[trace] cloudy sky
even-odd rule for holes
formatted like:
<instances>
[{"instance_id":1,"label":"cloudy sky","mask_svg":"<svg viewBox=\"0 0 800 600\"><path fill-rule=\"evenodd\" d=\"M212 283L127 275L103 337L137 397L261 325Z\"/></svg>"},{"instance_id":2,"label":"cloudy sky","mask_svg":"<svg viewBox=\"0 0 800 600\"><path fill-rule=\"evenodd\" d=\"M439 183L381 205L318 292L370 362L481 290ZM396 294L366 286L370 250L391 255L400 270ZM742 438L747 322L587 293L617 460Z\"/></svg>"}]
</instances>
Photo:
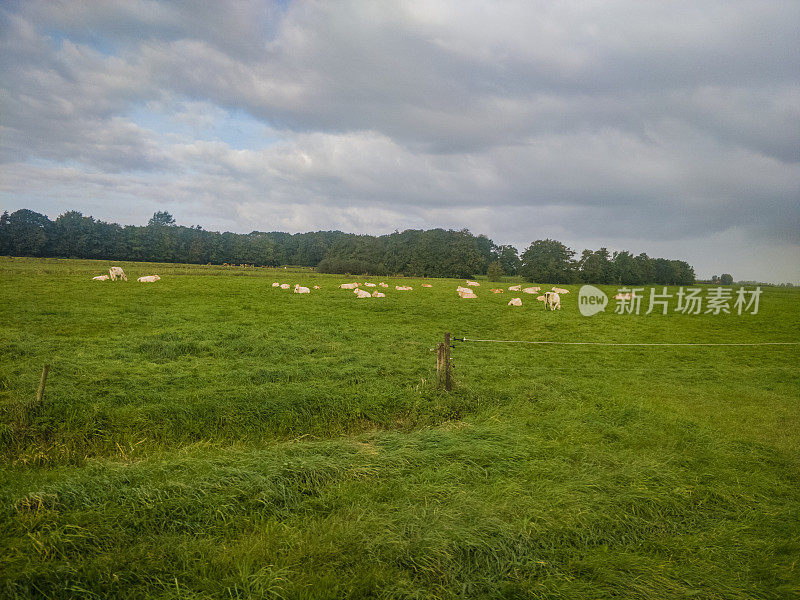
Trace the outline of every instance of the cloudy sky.
<instances>
[{"instance_id":1,"label":"cloudy sky","mask_svg":"<svg viewBox=\"0 0 800 600\"><path fill-rule=\"evenodd\" d=\"M730 271L735 278L800 282L800 1L574 1L473 2L469 0L388 2L300 1L8 0L0 3L0 209L32 208L53 218L70 209L124 224L144 224L155 210L169 210L181 224L241 232L333 229L376 234L411 228L462 227L523 249L535 238L554 237L578 250L602 246L688 260L701 276Z\"/></svg>"}]
</instances>

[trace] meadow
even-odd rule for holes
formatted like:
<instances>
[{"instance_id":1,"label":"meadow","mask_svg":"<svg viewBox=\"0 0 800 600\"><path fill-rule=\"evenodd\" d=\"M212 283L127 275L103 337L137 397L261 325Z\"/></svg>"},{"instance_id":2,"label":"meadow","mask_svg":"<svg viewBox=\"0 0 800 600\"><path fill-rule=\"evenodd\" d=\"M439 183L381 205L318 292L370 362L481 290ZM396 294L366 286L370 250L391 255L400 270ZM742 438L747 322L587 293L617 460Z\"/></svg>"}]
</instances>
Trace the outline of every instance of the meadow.
<instances>
[{"instance_id":1,"label":"meadow","mask_svg":"<svg viewBox=\"0 0 800 600\"><path fill-rule=\"evenodd\" d=\"M92 282L111 262L2 257L0 272L0 598L696 598L700 599L800 598L800 346L562 346L453 342L455 389L449 393L435 387L435 347L447 330L457 337L508 340L646 342L800 342L800 290L764 287L758 314L619 315L610 310L587 319L578 312L576 285L552 313L526 294L489 294L488 287L506 287L522 281L482 282L476 300L460 300L454 290L461 280L396 278L366 278L390 283L386 298L359 300L337 284L364 279L308 271L121 262L130 282ZM307 296L270 287L273 281L322 287ZM44 363L51 365L43 403L34 402ZM135 277L157 273L163 278L155 284L136 284ZM523 307L506 306L511 296L523 296ZM400 283L414 286L413 293L393 290Z\"/></svg>"}]
</instances>

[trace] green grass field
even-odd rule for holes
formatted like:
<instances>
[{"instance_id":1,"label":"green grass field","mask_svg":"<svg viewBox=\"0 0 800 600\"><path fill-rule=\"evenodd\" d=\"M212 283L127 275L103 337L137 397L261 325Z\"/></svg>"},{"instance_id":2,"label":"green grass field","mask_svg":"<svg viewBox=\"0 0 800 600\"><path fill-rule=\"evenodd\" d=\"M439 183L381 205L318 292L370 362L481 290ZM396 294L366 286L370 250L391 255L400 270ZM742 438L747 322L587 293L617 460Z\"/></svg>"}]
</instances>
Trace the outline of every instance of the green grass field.
<instances>
[{"instance_id":1,"label":"green grass field","mask_svg":"<svg viewBox=\"0 0 800 600\"><path fill-rule=\"evenodd\" d=\"M459 300L455 280L429 280L430 289L420 287L421 280L388 278L387 299L358 300L338 283L365 279L323 275L308 271L123 263L129 283L93 282L111 263L73 260L0 258L0 598L798 598L800 590L800 346L722 347L556 346L456 342L453 351L456 387L450 394L435 388L435 346L448 330L456 337L559 341L670 342L800 342L800 291L765 287L758 315L579 315L575 285L560 311L549 312L527 294L490 294L487 288L520 282L482 283L477 300ZM272 281L322 286L310 295L296 295L270 287ZM44 403L34 403L42 364L51 364ZM137 275L161 274L156 284L136 284ZM513 295L524 297L520 309L505 305ZM414 292L395 292L401 282L414 286Z\"/></svg>"}]
</instances>

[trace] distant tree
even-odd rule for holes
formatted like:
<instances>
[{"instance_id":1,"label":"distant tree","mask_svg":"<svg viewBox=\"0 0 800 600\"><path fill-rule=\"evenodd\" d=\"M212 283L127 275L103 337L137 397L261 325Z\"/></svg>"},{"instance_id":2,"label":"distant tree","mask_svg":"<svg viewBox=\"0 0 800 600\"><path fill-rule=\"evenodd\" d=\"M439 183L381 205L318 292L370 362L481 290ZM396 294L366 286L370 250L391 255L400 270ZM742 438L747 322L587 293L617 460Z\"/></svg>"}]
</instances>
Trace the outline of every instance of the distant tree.
<instances>
[{"instance_id":1,"label":"distant tree","mask_svg":"<svg viewBox=\"0 0 800 600\"><path fill-rule=\"evenodd\" d=\"M147 226L171 226L175 224L175 220L169 212L165 211L156 211L149 221Z\"/></svg>"},{"instance_id":2,"label":"distant tree","mask_svg":"<svg viewBox=\"0 0 800 600\"><path fill-rule=\"evenodd\" d=\"M575 273L573 259L575 252L560 242L550 239L533 241L521 257L522 264L520 273L530 281L546 283L569 283L575 281Z\"/></svg>"},{"instance_id":3,"label":"distant tree","mask_svg":"<svg viewBox=\"0 0 800 600\"><path fill-rule=\"evenodd\" d=\"M720 276L719 281L721 285L726 285L724 286L732 285L734 280L733 279L732 275L730 274L725 273Z\"/></svg>"},{"instance_id":4,"label":"distant tree","mask_svg":"<svg viewBox=\"0 0 800 600\"><path fill-rule=\"evenodd\" d=\"M505 274L510 275L515 275L518 273L521 266L521 261L519 257L517 248L511 245L502 245L495 248L495 254Z\"/></svg>"},{"instance_id":5,"label":"distant tree","mask_svg":"<svg viewBox=\"0 0 800 600\"><path fill-rule=\"evenodd\" d=\"M500 281L505 274L504 270L500 261L498 260L488 264L486 275L490 281Z\"/></svg>"},{"instance_id":6,"label":"distant tree","mask_svg":"<svg viewBox=\"0 0 800 600\"><path fill-rule=\"evenodd\" d=\"M18 256L45 256L47 252L48 239L52 234L53 222L49 220L47 216L27 209L20 209L4 217L0 231L0 246L6 254Z\"/></svg>"},{"instance_id":7,"label":"distant tree","mask_svg":"<svg viewBox=\"0 0 800 600\"><path fill-rule=\"evenodd\" d=\"M628 286L642 284L643 282L639 264L630 252L624 251L619 252L615 252L613 258L616 274L616 283Z\"/></svg>"},{"instance_id":8,"label":"distant tree","mask_svg":"<svg viewBox=\"0 0 800 600\"><path fill-rule=\"evenodd\" d=\"M712 285L713 284L719 284L720 280L720 277L717 275L713 275L711 278Z\"/></svg>"}]
</instances>

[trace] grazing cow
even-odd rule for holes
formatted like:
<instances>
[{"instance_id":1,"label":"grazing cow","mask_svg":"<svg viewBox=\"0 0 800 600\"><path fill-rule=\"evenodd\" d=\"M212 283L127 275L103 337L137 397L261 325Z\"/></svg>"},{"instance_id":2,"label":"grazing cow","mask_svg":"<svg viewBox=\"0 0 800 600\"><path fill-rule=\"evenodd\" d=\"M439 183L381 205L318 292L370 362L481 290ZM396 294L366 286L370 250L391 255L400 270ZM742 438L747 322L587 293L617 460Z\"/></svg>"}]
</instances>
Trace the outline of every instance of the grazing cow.
<instances>
[{"instance_id":1,"label":"grazing cow","mask_svg":"<svg viewBox=\"0 0 800 600\"><path fill-rule=\"evenodd\" d=\"M112 281L116 281L118 277L120 277L127 282L127 277L124 272L122 268L114 266L109 269L109 274Z\"/></svg>"},{"instance_id":2,"label":"grazing cow","mask_svg":"<svg viewBox=\"0 0 800 600\"><path fill-rule=\"evenodd\" d=\"M413 287L409 286L395 286L395 289L398 291L412 291L413 289Z\"/></svg>"},{"instance_id":3,"label":"grazing cow","mask_svg":"<svg viewBox=\"0 0 800 600\"><path fill-rule=\"evenodd\" d=\"M546 300L545 305L546 309L552 310L561 309L560 298L559 294L556 292L546 292L545 295Z\"/></svg>"},{"instance_id":4,"label":"grazing cow","mask_svg":"<svg viewBox=\"0 0 800 600\"><path fill-rule=\"evenodd\" d=\"M532 294L539 292L541 288L539 287L528 287L521 290L525 293Z\"/></svg>"},{"instance_id":5,"label":"grazing cow","mask_svg":"<svg viewBox=\"0 0 800 600\"><path fill-rule=\"evenodd\" d=\"M514 285L516 286L511 286L507 289L510 291L520 291L521 289L521 285Z\"/></svg>"},{"instance_id":6,"label":"grazing cow","mask_svg":"<svg viewBox=\"0 0 800 600\"><path fill-rule=\"evenodd\" d=\"M140 282L155 282L161 279L160 276L156 275L151 275L149 276L143 276L138 278L137 281Z\"/></svg>"},{"instance_id":7,"label":"grazing cow","mask_svg":"<svg viewBox=\"0 0 800 600\"><path fill-rule=\"evenodd\" d=\"M490 289L490 292L497 294L505 293L504 292L504 290L500 289Z\"/></svg>"},{"instance_id":8,"label":"grazing cow","mask_svg":"<svg viewBox=\"0 0 800 600\"><path fill-rule=\"evenodd\" d=\"M92 278L93 280L100 281L105 281L109 279L109 276L107 275L99 275L101 276L96 276Z\"/></svg>"},{"instance_id":9,"label":"grazing cow","mask_svg":"<svg viewBox=\"0 0 800 600\"><path fill-rule=\"evenodd\" d=\"M274 282L270 285L272 285L272 287L279 287L280 285L280 283L278 282Z\"/></svg>"},{"instance_id":10,"label":"grazing cow","mask_svg":"<svg viewBox=\"0 0 800 600\"><path fill-rule=\"evenodd\" d=\"M376 287L376 284L374 283L365 283L364 286L367 287Z\"/></svg>"},{"instance_id":11,"label":"grazing cow","mask_svg":"<svg viewBox=\"0 0 800 600\"><path fill-rule=\"evenodd\" d=\"M354 289L358 288L359 284L357 283L344 283L339 286L340 289Z\"/></svg>"},{"instance_id":12,"label":"grazing cow","mask_svg":"<svg viewBox=\"0 0 800 600\"><path fill-rule=\"evenodd\" d=\"M365 290L355 289L354 292L357 296L359 298L369 298L371 297L371 293Z\"/></svg>"},{"instance_id":13,"label":"grazing cow","mask_svg":"<svg viewBox=\"0 0 800 600\"><path fill-rule=\"evenodd\" d=\"M307 287L303 287L298 284L296 284L293 290L293 293L300 294L306 294L310 293L310 289Z\"/></svg>"},{"instance_id":14,"label":"grazing cow","mask_svg":"<svg viewBox=\"0 0 800 600\"><path fill-rule=\"evenodd\" d=\"M554 287L552 288L553 292L554 292L558 294L568 294L569 292L570 291L562 288Z\"/></svg>"},{"instance_id":15,"label":"grazing cow","mask_svg":"<svg viewBox=\"0 0 800 600\"><path fill-rule=\"evenodd\" d=\"M382 298L387 296L383 293L376 290L372 293L372 297L377 298Z\"/></svg>"},{"instance_id":16,"label":"grazing cow","mask_svg":"<svg viewBox=\"0 0 800 600\"><path fill-rule=\"evenodd\" d=\"M290 284L282 284L281 283L280 288L285 290L287 289L290 289Z\"/></svg>"},{"instance_id":17,"label":"grazing cow","mask_svg":"<svg viewBox=\"0 0 800 600\"><path fill-rule=\"evenodd\" d=\"M508 303L509 306L522 306L522 302L521 298L512 298Z\"/></svg>"},{"instance_id":18,"label":"grazing cow","mask_svg":"<svg viewBox=\"0 0 800 600\"><path fill-rule=\"evenodd\" d=\"M468 281L467 280L466 285L472 287L476 287L480 286L480 283L472 281Z\"/></svg>"}]
</instances>

